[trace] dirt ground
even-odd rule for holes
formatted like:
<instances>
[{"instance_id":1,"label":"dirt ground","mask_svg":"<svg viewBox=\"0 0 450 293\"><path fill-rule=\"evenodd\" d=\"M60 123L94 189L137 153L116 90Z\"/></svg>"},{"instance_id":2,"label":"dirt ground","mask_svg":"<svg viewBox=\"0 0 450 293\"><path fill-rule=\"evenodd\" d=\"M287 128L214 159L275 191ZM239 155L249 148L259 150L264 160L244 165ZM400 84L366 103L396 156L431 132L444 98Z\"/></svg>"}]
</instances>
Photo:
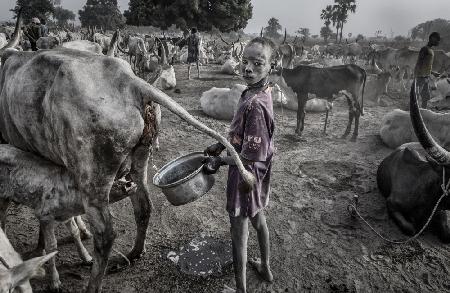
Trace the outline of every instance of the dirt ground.
<instances>
[{"instance_id":1,"label":"dirt ground","mask_svg":"<svg viewBox=\"0 0 450 293\"><path fill-rule=\"evenodd\" d=\"M359 197L361 213L383 234L395 239L405 238L387 214L384 198L378 193L376 182L376 169L381 160L392 151L383 145L378 134L381 118L394 107L366 106L361 122L359 139L355 142L341 139L348 119L348 111L344 103L339 103L333 111L327 136L322 134L324 114L307 114L303 140L299 141L293 136L296 119L295 112L276 109L276 153L273 170L271 200L266 212L271 236L272 266L275 279L272 284L262 282L250 267L247 274L249 292L450 292L450 259L449 248L428 232L406 245L390 245L378 238L360 221L351 217L346 208L356 193ZM178 249L202 233L229 240L229 225L225 205L226 167L216 175L216 184L208 194L195 202L179 207L172 206L160 191L150 183L155 210L152 215L146 243L146 254L123 271L105 276L103 283L103 292L220 292L225 285L234 286L233 270L229 268L219 277L199 278L183 275L167 257L167 252ZM229 87L240 80L236 77L221 75L217 64L202 68L202 78L188 82L186 66L176 65L179 93L168 92L173 98L201 121L226 135L229 122L215 120L201 113L199 100L201 93L213 87ZM154 157L153 165L159 167L178 156L203 149L214 141L164 109L162 122L161 149ZM63 225L58 227L59 251L57 261L64 292L81 292L88 282L90 267L82 265ZM36 220L28 208L15 206L11 209L7 229L14 246L22 255L36 246L38 236ZM124 253L130 251L134 242L135 226L131 202L127 199L111 206L118 236L113 248ZM259 257L259 251L254 230L250 229L249 258ZM35 292L47 292L48 279L31 281ZM407 104L407 95L398 95L395 107L402 107ZM149 166L149 183L156 170ZM92 251L91 241L87 240L84 244Z\"/></svg>"}]
</instances>

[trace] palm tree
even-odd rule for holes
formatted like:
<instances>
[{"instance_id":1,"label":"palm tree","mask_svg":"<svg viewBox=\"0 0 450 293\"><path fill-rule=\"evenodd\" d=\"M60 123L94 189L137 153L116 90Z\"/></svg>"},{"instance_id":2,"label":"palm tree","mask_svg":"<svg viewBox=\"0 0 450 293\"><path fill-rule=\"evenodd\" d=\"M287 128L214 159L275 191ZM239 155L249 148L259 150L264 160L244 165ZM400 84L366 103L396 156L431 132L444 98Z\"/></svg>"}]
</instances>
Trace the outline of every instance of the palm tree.
<instances>
[{"instance_id":1,"label":"palm tree","mask_svg":"<svg viewBox=\"0 0 450 293\"><path fill-rule=\"evenodd\" d=\"M349 12L354 13L355 13L356 9L356 0L335 0L335 4L333 7L334 14L336 19L338 30L340 29L339 38L339 43L342 40L343 26L347 21L348 20Z\"/></svg>"}]
</instances>

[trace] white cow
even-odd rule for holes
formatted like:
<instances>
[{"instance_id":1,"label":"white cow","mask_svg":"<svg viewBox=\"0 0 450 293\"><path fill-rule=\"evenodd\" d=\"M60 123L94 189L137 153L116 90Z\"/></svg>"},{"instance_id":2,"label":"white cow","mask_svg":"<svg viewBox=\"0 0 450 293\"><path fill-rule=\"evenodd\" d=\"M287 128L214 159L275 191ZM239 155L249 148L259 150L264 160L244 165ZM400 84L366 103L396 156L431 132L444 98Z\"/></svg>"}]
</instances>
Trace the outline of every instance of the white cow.
<instances>
[{"instance_id":1,"label":"white cow","mask_svg":"<svg viewBox=\"0 0 450 293\"><path fill-rule=\"evenodd\" d=\"M237 105L243 91L245 90L246 86L240 84L236 84L231 88L218 88L214 87L207 91L203 93L200 99L201 108L204 113L214 118L222 120L232 120L233 116L237 109Z\"/></svg>"},{"instance_id":2,"label":"white cow","mask_svg":"<svg viewBox=\"0 0 450 293\"><path fill-rule=\"evenodd\" d=\"M389 147L394 149L405 143L414 142L418 141L411 123L410 113L399 109L395 109L384 116L384 117L381 123L380 136L383 142ZM436 113L430 110L424 109L420 109L425 124L435 140L445 148L450 147L450 114L444 114Z\"/></svg>"}]
</instances>

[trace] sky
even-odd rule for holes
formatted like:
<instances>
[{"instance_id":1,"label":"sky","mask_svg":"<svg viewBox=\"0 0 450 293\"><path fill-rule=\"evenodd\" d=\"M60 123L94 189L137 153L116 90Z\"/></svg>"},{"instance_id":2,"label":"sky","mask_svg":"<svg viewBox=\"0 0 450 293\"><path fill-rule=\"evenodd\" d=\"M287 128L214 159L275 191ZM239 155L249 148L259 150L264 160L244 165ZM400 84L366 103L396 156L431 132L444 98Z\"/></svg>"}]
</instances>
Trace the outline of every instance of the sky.
<instances>
[{"instance_id":1,"label":"sky","mask_svg":"<svg viewBox=\"0 0 450 293\"><path fill-rule=\"evenodd\" d=\"M390 37L392 35L407 35L409 30L419 23L438 18L450 19L450 0L356 0L357 7L356 13L349 16L349 21L344 27L344 35L350 33L354 35L361 34L368 36L373 36L377 30L381 30L383 35ZM323 22L320 18L320 12L327 4L332 4L334 0L252 0L253 8L253 17L249 22L245 31L249 33L256 33L260 31L262 26L266 26L269 18L274 17L279 19L281 25L287 29L288 33L293 34L301 27L308 27L312 34L318 34ZM9 10L15 5L16 0L0 0L0 21L12 19L12 14ZM72 10L76 13L85 4L86 0L61 0L63 7ZM127 10L129 0L118 0L120 11Z\"/></svg>"}]
</instances>

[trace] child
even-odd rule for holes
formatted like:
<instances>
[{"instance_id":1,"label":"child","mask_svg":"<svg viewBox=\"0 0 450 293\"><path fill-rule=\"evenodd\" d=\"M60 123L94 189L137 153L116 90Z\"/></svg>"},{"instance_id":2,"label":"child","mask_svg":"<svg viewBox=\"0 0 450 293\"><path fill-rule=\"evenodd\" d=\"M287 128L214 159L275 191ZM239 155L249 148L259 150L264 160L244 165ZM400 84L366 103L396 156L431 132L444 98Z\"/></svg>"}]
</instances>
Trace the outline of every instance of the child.
<instances>
[{"instance_id":1,"label":"child","mask_svg":"<svg viewBox=\"0 0 450 293\"><path fill-rule=\"evenodd\" d=\"M231 123L229 135L230 142L238 152L246 169L252 172L256 179L256 183L251 192L245 192L239 187L243 180L237 168L230 157L218 157L225 147L219 143L212 145L205 149L205 154L212 155L205 160L205 172L210 173L215 173L221 165L229 165L227 188L227 208L230 218L234 267L237 292L246 293L246 271L247 255L248 221L250 220L257 233L261 256L261 261L249 261L254 267L264 280L271 282L273 278L269 263L270 253L268 229L263 209L268 205L270 187L269 185L273 152L273 144L274 122L272 98L268 80L271 70L275 64L276 50L274 43L268 39L261 37L251 40L244 50L241 66L241 75L248 85L247 89L243 92L238 104L238 109Z\"/></svg>"}]
</instances>

